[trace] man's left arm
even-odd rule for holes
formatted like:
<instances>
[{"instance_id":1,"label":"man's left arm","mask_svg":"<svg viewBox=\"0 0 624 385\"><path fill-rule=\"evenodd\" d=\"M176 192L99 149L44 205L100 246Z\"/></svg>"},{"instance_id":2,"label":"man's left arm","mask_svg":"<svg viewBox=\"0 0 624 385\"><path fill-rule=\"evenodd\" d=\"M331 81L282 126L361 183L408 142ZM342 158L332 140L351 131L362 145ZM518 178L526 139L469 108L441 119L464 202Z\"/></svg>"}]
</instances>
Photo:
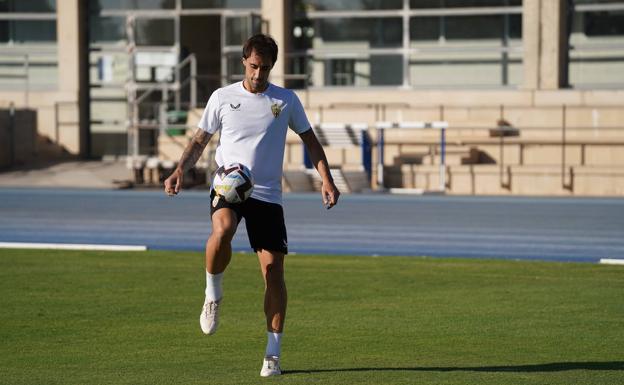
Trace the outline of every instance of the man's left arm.
<instances>
[{"instance_id":1,"label":"man's left arm","mask_svg":"<svg viewBox=\"0 0 624 385\"><path fill-rule=\"evenodd\" d=\"M321 192L324 205L329 209L330 208L337 204L340 193L334 183L324 151L313 130L309 129L301 134L299 134L309 154L313 164L320 176L322 181Z\"/></svg>"}]
</instances>

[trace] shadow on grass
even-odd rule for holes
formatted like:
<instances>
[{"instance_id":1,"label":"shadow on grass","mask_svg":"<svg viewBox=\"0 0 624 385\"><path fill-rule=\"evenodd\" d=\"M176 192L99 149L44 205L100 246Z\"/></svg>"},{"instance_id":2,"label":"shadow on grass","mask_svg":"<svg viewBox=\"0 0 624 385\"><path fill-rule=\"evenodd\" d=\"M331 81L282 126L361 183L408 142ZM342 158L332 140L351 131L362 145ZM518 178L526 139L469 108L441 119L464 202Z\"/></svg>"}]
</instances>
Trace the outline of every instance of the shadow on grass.
<instances>
[{"instance_id":1,"label":"shadow on grass","mask_svg":"<svg viewBox=\"0 0 624 385\"><path fill-rule=\"evenodd\" d=\"M575 370L581 370L624 371L624 361L615 361L613 362L565 362L525 365L484 366L466 367L395 367L367 368L363 367L359 368L347 368L299 370L289 370L281 372L285 374L318 373L343 372L393 371L438 372L470 371L475 372L513 372L524 373L555 372Z\"/></svg>"}]
</instances>

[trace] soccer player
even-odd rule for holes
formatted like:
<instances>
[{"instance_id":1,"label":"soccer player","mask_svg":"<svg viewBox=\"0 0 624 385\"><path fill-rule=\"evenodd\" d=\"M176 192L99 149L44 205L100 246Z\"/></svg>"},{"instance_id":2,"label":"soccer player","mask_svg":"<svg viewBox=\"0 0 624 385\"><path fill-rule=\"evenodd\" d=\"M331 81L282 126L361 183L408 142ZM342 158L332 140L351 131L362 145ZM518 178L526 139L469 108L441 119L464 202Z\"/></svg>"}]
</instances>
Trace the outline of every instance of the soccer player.
<instances>
[{"instance_id":1,"label":"soccer player","mask_svg":"<svg viewBox=\"0 0 624 385\"><path fill-rule=\"evenodd\" d=\"M231 242L241 218L245 218L250 245L257 254L265 284L264 308L268 339L261 373L263 377L280 375L280 347L287 306L287 293L284 278L284 258L287 253L287 236L282 206L281 187L283 157L288 126L300 136L322 180L321 192L323 202L328 209L336 204L340 194L333 181L324 151L312 130L301 103L295 92L273 85L267 80L277 58L278 46L272 38L262 33L249 38L243 46L242 63L245 69L244 80L216 90L210 97L195 134L183 153L177 167L164 183L166 193L170 196L180 193L184 173L194 166L214 133L220 130L220 138L216 153L216 161L219 166L235 162L245 164L252 172L255 182L252 196L241 204L230 204L211 191L211 208L212 230L206 244L206 281L205 300L200 317L200 327L205 334L213 334L216 330L221 309L223 274L231 259Z\"/></svg>"}]
</instances>

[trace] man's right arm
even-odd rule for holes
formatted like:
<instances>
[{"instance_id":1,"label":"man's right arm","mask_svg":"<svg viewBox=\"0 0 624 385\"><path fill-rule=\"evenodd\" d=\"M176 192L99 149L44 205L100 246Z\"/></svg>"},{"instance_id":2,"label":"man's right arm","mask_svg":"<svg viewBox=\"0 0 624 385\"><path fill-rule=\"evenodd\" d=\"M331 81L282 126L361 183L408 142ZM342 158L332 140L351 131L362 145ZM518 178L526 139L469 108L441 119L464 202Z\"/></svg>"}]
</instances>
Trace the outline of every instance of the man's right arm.
<instances>
[{"instance_id":1,"label":"man's right arm","mask_svg":"<svg viewBox=\"0 0 624 385\"><path fill-rule=\"evenodd\" d=\"M197 162L211 138L213 135L200 128L198 128L191 140L185 149L178 163L178 165L171 175L164 181L165 188L165 192L170 196L176 195L180 190L182 186L183 178L184 173L190 170Z\"/></svg>"}]
</instances>

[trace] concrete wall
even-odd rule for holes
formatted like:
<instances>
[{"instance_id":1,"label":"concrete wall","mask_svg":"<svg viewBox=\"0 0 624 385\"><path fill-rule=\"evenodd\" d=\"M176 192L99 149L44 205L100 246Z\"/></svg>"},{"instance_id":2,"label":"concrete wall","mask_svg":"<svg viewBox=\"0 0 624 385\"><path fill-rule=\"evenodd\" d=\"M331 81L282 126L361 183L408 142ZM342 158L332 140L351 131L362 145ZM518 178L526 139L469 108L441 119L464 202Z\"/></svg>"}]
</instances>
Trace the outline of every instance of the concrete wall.
<instances>
[{"instance_id":1,"label":"concrete wall","mask_svg":"<svg viewBox=\"0 0 624 385\"><path fill-rule=\"evenodd\" d=\"M79 26L81 25L79 12L85 4L77 0L64 0L57 3L57 31L58 69L47 74L57 78L45 83L56 87L49 87L45 90L39 90L35 87L28 93L23 87L15 87L0 89L0 108L5 107L12 103L19 109L27 108L36 110L36 127L40 135L60 144L64 149L73 154L78 154L85 151L84 144L81 149L80 120L78 106L80 102L79 92L82 85L80 62L82 54L80 40L84 38L80 31ZM54 111L57 101L61 103L58 116ZM57 117L63 123L59 126L55 123Z\"/></svg>"},{"instance_id":2,"label":"concrete wall","mask_svg":"<svg viewBox=\"0 0 624 385\"><path fill-rule=\"evenodd\" d=\"M78 104L76 100L76 95L72 92L49 91L43 92L33 92L28 95L28 103L26 103L26 97L23 92L12 92L0 91L0 108L8 106L9 102L13 102L18 109L27 108L32 109L37 111L36 117L37 121L37 131L39 135L53 142L57 143L67 151L72 154L78 154L80 149L79 137L78 114ZM59 102L59 113L57 117L55 106ZM57 118L61 124L57 126Z\"/></svg>"},{"instance_id":3,"label":"concrete wall","mask_svg":"<svg viewBox=\"0 0 624 385\"><path fill-rule=\"evenodd\" d=\"M36 111L29 109L19 109L12 112L7 109L0 109L0 168L8 167L27 162L33 159L36 155L37 119Z\"/></svg>"}]
</instances>

